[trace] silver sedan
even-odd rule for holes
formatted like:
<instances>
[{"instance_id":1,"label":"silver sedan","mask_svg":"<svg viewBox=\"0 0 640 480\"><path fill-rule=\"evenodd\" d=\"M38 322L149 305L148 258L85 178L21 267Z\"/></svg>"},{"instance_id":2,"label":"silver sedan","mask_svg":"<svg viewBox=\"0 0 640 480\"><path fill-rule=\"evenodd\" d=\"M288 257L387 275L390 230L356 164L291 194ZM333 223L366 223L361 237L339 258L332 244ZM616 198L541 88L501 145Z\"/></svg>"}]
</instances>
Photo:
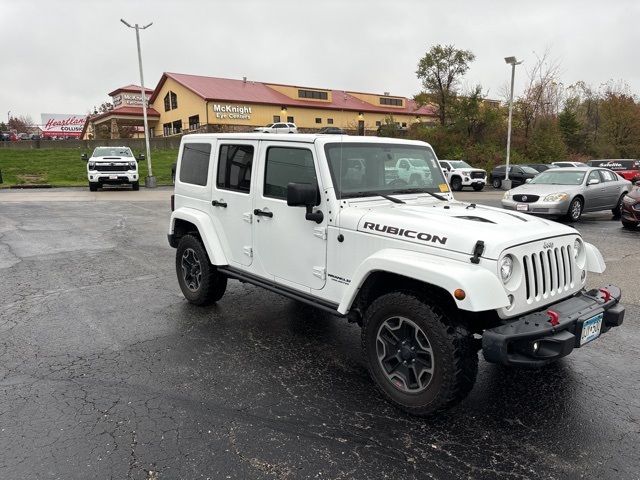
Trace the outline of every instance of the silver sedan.
<instances>
[{"instance_id":1,"label":"silver sedan","mask_svg":"<svg viewBox=\"0 0 640 480\"><path fill-rule=\"evenodd\" d=\"M587 168L572 168L552 169L541 173L525 184L505 192L502 201L503 208L537 215L563 217L570 221L577 221L583 212L591 212L611 209L612 213L616 216L620 215L622 199L632 188L633 184L607 169L585 167Z\"/></svg>"}]
</instances>

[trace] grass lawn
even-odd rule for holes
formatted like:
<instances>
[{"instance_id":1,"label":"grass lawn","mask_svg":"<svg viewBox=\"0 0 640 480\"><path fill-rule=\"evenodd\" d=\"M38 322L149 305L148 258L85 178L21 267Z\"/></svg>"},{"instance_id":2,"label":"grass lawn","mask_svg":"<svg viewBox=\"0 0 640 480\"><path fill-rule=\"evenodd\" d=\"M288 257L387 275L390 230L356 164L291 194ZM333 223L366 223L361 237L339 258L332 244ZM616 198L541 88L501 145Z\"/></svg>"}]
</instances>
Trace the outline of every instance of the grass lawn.
<instances>
[{"instance_id":1,"label":"grass lawn","mask_svg":"<svg viewBox=\"0 0 640 480\"><path fill-rule=\"evenodd\" d=\"M7 188L13 185L30 184L49 184L53 186L87 186L86 164L79 156L84 152L77 149L2 149L0 151L0 170L4 183L0 183L0 188ZM152 160L153 172L157 179L158 184L171 184L171 167L177 157L177 150L152 150L151 154ZM147 174L147 160L139 163L139 173L142 185Z\"/></svg>"}]
</instances>

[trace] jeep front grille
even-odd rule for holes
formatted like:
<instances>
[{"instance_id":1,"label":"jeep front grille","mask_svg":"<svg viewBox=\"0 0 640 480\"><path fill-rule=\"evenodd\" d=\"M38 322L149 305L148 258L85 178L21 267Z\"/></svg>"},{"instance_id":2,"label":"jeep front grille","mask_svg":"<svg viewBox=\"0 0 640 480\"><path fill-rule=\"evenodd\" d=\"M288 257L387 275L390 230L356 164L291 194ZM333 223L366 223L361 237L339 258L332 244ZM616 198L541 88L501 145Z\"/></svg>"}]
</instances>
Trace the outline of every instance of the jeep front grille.
<instances>
[{"instance_id":1,"label":"jeep front grille","mask_svg":"<svg viewBox=\"0 0 640 480\"><path fill-rule=\"evenodd\" d=\"M574 282L574 277L576 270L573 260L573 253L570 244L558 247L545 249L541 251L524 255L522 259L526 292L526 298L528 302L538 301L571 289Z\"/></svg>"}]
</instances>

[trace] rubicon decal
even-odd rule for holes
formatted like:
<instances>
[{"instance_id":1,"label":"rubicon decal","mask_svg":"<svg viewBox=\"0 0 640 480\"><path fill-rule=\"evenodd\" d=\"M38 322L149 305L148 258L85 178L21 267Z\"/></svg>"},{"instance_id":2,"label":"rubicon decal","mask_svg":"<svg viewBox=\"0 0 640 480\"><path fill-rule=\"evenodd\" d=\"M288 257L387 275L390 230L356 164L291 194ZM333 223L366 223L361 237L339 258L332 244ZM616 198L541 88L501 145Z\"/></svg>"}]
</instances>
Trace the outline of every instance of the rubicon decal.
<instances>
[{"instance_id":1,"label":"rubicon decal","mask_svg":"<svg viewBox=\"0 0 640 480\"><path fill-rule=\"evenodd\" d=\"M435 235L429 233L416 231L392 226L382 225L370 222L364 222L363 228L374 231L408 238L421 240L425 242L438 243L443 245L447 243L448 238Z\"/></svg>"}]
</instances>

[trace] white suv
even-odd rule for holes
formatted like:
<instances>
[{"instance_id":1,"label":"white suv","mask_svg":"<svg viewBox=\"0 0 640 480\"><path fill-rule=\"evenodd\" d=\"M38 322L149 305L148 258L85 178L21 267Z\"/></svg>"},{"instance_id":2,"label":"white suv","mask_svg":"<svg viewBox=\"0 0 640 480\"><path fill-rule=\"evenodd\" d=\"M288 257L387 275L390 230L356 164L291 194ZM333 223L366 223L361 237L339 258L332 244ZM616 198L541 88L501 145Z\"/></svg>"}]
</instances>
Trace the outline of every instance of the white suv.
<instances>
[{"instance_id":1,"label":"white suv","mask_svg":"<svg viewBox=\"0 0 640 480\"><path fill-rule=\"evenodd\" d=\"M461 191L464 186L470 186L476 191L481 191L486 184L487 176L486 170L474 168L464 161L458 160L440 160L440 164L449 184L454 191Z\"/></svg>"},{"instance_id":2,"label":"white suv","mask_svg":"<svg viewBox=\"0 0 640 480\"><path fill-rule=\"evenodd\" d=\"M115 147L101 146L95 148L89 159L85 153L80 157L87 162L87 174L90 191L96 191L106 184L116 185L123 184L130 184L134 190L139 190L139 181L138 164L130 148L125 146ZM139 160L143 159L145 155L139 154Z\"/></svg>"},{"instance_id":3,"label":"white suv","mask_svg":"<svg viewBox=\"0 0 640 480\"><path fill-rule=\"evenodd\" d=\"M276 123L271 123L266 125L262 127L258 127L254 128L254 132L269 133L298 133L297 126L293 123L287 123L280 122Z\"/></svg>"},{"instance_id":4,"label":"white suv","mask_svg":"<svg viewBox=\"0 0 640 480\"><path fill-rule=\"evenodd\" d=\"M586 292L587 271L602 272L605 267L601 254L572 228L515 212L453 200L433 149L426 143L388 138L310 135L276 137L265 134L195 134L182 137L168 236L170 245L177 249L175 260L178 282L187 301L203 306L222 299L230 278L253 284L362 325L363 354L372 378L386 398L410 414L426 415L451 406L466 396L475 382L479 349L487 361L508 365L541 366L562 357L622 323L624 315L620 289L610 285ZM401 158L419 160L428 171L417 186L408 183L396 172Z\"/></svg>"}]
</instances>

